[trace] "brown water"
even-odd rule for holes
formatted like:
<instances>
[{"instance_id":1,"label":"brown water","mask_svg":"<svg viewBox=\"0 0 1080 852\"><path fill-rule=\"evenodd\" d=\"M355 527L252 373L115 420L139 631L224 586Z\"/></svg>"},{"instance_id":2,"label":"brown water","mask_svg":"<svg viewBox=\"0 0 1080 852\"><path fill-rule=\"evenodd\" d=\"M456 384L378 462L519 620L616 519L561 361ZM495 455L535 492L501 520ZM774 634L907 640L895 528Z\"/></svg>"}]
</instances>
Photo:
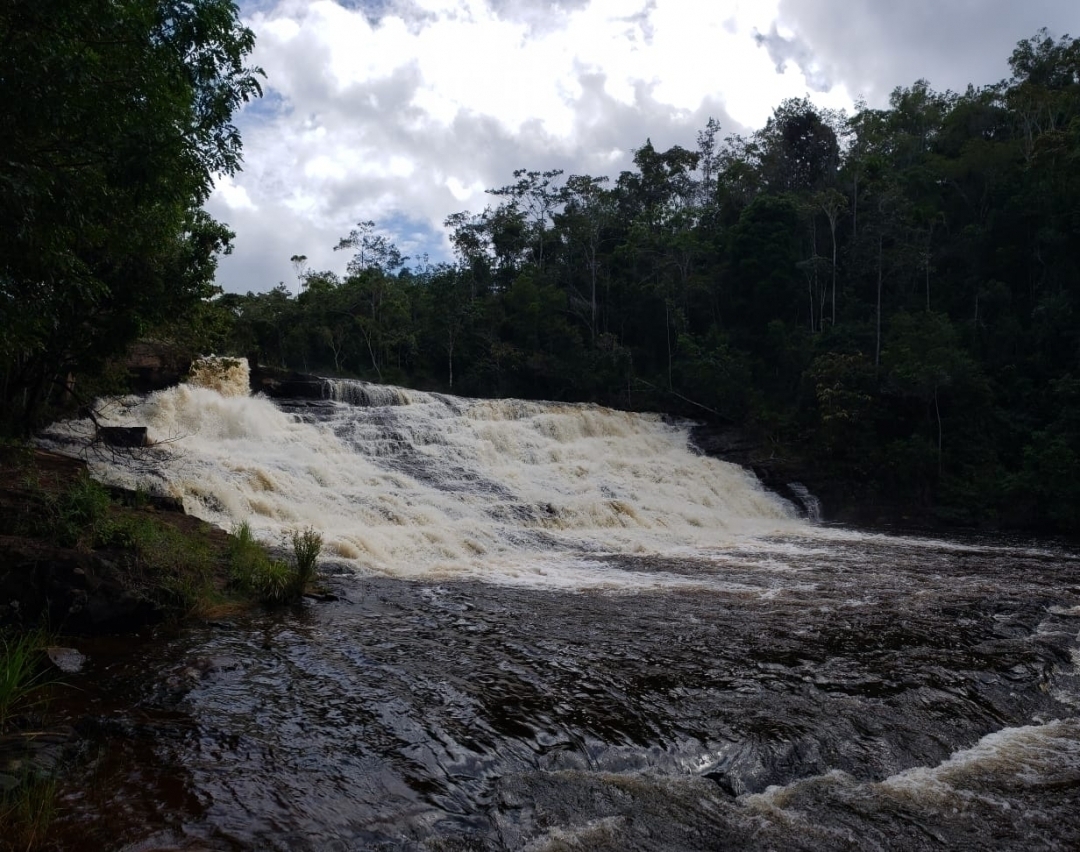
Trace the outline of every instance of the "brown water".
<instances>
[{"instance_id":1,"label":"brown water","mask_svg":"<svg viewBox=\"0 0 1080 852\"><path fill-rule=\"evenodd\" d=\"M62 791L61 846L66 849L362 850L1005 849L1080 849L1080 688L1076 671L1080 625L1080 563L1072 551L985 542L955 544L820 531L756 542L754 548L674 555L594 557L590 573L614 578L610 587L583 591L500 585L467 579L407 580L342 572L330 582L341 599L140 640L86 642L89 663L58 708L88 737L87 759Z\"/></svg>"}]
</instances>

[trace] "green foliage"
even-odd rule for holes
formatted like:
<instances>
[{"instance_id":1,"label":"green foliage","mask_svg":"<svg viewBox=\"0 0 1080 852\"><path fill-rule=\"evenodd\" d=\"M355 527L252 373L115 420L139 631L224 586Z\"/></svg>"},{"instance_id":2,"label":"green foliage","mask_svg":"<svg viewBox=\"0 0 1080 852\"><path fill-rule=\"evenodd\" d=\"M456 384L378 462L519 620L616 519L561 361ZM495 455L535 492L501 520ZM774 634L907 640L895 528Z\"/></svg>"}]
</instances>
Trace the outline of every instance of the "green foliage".
<instances>
[{"instance_id":1,"label":"green foliage","mask_svg":"<svg viewBox=\"0 0 1080 852\"><path fill-rule=\"evenodd\" d=\"M213 596L213 580L216 557L208 542L202 536L185 533L150 515L129 514L123 516L115 522L104 545L122 548L130 553L131 568L138 583L144 586L147 594L169 609L183 613L195 611Z\"/></svg>"},{"instance_id":2,"label":"green foliage","mask_svg":"<svg viewBox=\"0 0 1080 852\"><path fill-rule=\"evenodd\" d=\"M815 405L815 451L822 453L832 464L855 465L865 473L873 456L871 436L874 425L874 395L876 391L876 381L872 363L861 353L850 354L832 351L826 351L816 357L804 375L812 393Z\"/></svg>"},{"instance_id":3,"label":"green foliage","mask_svg":"<svg viewBox=\"0 0 1080 852\"><path fill-rule=\"evenodd\" d=\"M45 632L36 631L13 635L0 634L0 736L7 733L13 719L34 709L42 699L41 691L47 686L43 662L49 639ZM58 784L55 777L45 777L27 770L15 787L0 791L0 852L44 848L44 840L57 811Z\"/></svg>"},{"instance_id":4,"label":"green foliage","mask_svg":"<svg viewBox=\"0 0 1080 852\"><path fill-rule=\"evenodd\" d=\"M69 546L85 540L91 547L110 534L109 510L112 504L110 495L102 485L84 473L71 488L52 504L59 544Z\"/></svg>"},{"instance_id":5,"label":"green foliage","mask_svg":"<svg viewBox=\"0 0 1080 852\"><path fill-rule=\"evenodd\" d=\"M302 596L314 573L315 564L322 547L322 536L311 528L293 532L290 537L295 561L293 566L282 560L272 558L263 546L256 541L247 522L243 522L234 529L230 541L230 566L233 583L242 590L253 595L267 605L277 605L296 601Z\"/></svg>"},{"instance_id":6,"label":"green foliage","mask_svg":"<svg viewBox=\"0 0 1080 852\"><path fill-rule=\"evenodd\" d=\"M313 577L317 559L322 550L323 542L322 536L312 528L308 527L301 531L294 531L291 536L292 545L296 566L296 584L301 592L310 582Z\"/></svg>"},{"instance_id":7,"label":"green foliage","mask_svg":"<svg viewBox=\"0 0 1080 852\"><path fill-rule=\"evenodd\" d=\"M112 501L108 491L86 473L81 474L70 486L61 489L47 488L38 478L32 465L27 465L21 484L26 495L18 514L5 518L3 527L10 534L40 538L62 547L79 547L89 550L108 540L112 532L112 521L110 512Z\"/></svg>"},{"instance_id":8,"label":"green foliage","mask_svg":"<svg viewBox=\"0 0 1080 852\"><path fill-rule=\"evenodd\" d=\"M1015 501L1013 511L1023 519L1048 519L1066 529L1080 529L1080 455L1077 451L1075 435L1056 434L1048 431L1040 431L1033 434L1030 441L1024 448L1021 469L1009 480L1008 489Z\"/></svg>"},{"instance_id":9,"label":"green foliage","mask_svg":"<svg viewBox=\"0 0 1080 852\"><path fill-rule=\"evenodd\" d=\"M201 210L217 175L235 173L240 163L240 138L230 120L241 104L260 94L256 70L243 65L253 46L253 34L239 24L237 7L229 0L195 0L186 3L137 0L57 0L46 5L32 0L11 0L0 7L0 96L6 108L0 127L0 221L0 397L6 414L30 426L63 390L56 382L73 371L93 372L148 327L184 315L214 293L213 278L217 255L228 248L231 233Z\"/></svg>"}]
</instances>

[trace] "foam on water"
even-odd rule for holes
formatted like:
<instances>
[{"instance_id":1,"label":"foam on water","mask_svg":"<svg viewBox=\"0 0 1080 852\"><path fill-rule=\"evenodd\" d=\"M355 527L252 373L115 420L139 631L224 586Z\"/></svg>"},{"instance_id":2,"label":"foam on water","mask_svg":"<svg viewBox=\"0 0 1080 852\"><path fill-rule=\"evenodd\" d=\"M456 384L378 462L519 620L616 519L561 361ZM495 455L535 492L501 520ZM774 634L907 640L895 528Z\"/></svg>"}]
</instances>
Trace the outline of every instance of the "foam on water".
<instances>
[{"instance_id":1,"label":"foam on water","mask_svg":"<svg viewBox=\"0 0 1080 852\"><path fill-rule=\"evenodd\" d=\"M647 554L682 548L724 548L749 537L789 532L803 528L789 505L764 490L753 476L737 466L697 455L688 448L687 429L657 416L625 413L594 406L462 399L357 383L339 383L329 395L360 400L365 405L330 404L302 416L286 413L264 398L228 395L190 383L140 398L130 397L108 405L104 420L111 425L145 425L154 447L132 457L88 457L95 475L114 484L160 491L181 499L190 513L226 528L246 520L258 537L276 542L291 530L311 525L324 535L326 556L346 561L358 569L405 577L477 575L495 581L578 587L608 587L628 580L609 565L584 559L549 559L550 555ZM45 442L68 450L93 435L89 421L72 421L54 425ZM685 585L688 579L654 574L636 579L632 586Z\"/></svg>"},{"instance_id":2,"label":"foam on water","mask_svg":"<svg viewBox=\"0 0 1080 852\"><path fill-rule=\"evenodd\" d=\"M896 796L906 796L947 798L979 781L993 780L997 785L1042 785L1054 783L1055 779L1074 780L1080 767L1080 719L1064 719L1041 724L1002 729L987 735L971 748L956 752L946 761L935 767L917 767L883 780L878 787Z\"/></svg>"},{"instance_id":3,"label":"foam on water","mask_svg":"<svg viewBox=\"0 0 1080 852\"><path fill-rule=\"evenodd\" d=\"M188 379L189 384L215 390L224 396L248 396L250 386L250 371L247 359L212 356L196 359L192 365Z\"/></svg>"}]
</instances>

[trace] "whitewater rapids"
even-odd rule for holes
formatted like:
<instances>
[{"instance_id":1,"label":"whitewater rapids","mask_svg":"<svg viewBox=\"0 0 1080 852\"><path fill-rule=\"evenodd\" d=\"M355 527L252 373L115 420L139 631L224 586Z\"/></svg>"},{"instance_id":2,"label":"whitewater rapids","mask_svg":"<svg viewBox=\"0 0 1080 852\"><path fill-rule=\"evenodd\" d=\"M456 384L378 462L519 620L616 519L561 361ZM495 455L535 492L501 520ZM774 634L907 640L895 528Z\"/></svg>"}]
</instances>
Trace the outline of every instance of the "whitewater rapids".
<instances>
[{"instance_id":1,"label":"whitewater rapids","mask_svg":"<svg viewBox=\"0 0 1080 852\"><path fill-rule=\"evenodd\" d=\"M312 527L324 535L324 555L361 571L406 578L475 577L495 582L583 588L687 583L685 577L628 575L598 561L597 557L727 549L750 538L788 533L802 526L789 504L764 489L752 474L733 464L701 456L688 445L688 426L656 415L620 412L596 406L503 400L477 400L346 381L326 381L326 402L280 408L268 399L246 395L246 363L228 383L216 372L209 388L191 382L143 397L118 398L103 405L103 424L147 427L152 446L133 455L86 454L94 476L110 484L164 494L182 501L187 512L228 530L245 521L260 540L277 544L294 530ZM90 444L94 426L86 420L55 424L44 443L65 452Z\"/></svg>"}]
</instances>

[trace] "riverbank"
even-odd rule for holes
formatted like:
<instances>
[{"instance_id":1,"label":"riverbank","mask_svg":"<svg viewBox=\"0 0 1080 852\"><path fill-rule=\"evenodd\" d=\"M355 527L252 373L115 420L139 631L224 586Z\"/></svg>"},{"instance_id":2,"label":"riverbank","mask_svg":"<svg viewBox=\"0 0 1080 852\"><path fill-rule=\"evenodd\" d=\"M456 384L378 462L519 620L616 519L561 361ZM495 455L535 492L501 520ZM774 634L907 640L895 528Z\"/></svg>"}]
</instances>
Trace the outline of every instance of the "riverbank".
<instances>
[{"instance_id":1,"label":"riverbank","mask_svg":"<svg viewBox=\"0 0 1080 852\"><path fill-rule=\"evenodd\" d=\"M309 584L322 540L311 530L294 536L294 564L275 558L241 527L235 536L186 514L178 501L145 493L106 488L91 478L84 461L24 445L0 446L0 850L43 848L56 807L56 790L68 767L80 757L82 739L71 726L56 725L48 701L59 682L79 668L78 653L62 647L74 636L149 636L155 630L188 621L229 618L264 603L282 603L299 599Z\"/></svg>"},{"instance_id":2,"label":"riverbank","mask_svg":"<svg viewBox=\"0 0 1080 852\"><path fill-rule=\"evenodd\" d=\"M130 632L198 611L237 604L228 593L230 535L186 514L178 503L143 493L109 490L91 479L84 461L25 446L8 446L0 454L0 628L27 629L45 624L53 632L76 634Z\"/></svg>"}]
</instances>

